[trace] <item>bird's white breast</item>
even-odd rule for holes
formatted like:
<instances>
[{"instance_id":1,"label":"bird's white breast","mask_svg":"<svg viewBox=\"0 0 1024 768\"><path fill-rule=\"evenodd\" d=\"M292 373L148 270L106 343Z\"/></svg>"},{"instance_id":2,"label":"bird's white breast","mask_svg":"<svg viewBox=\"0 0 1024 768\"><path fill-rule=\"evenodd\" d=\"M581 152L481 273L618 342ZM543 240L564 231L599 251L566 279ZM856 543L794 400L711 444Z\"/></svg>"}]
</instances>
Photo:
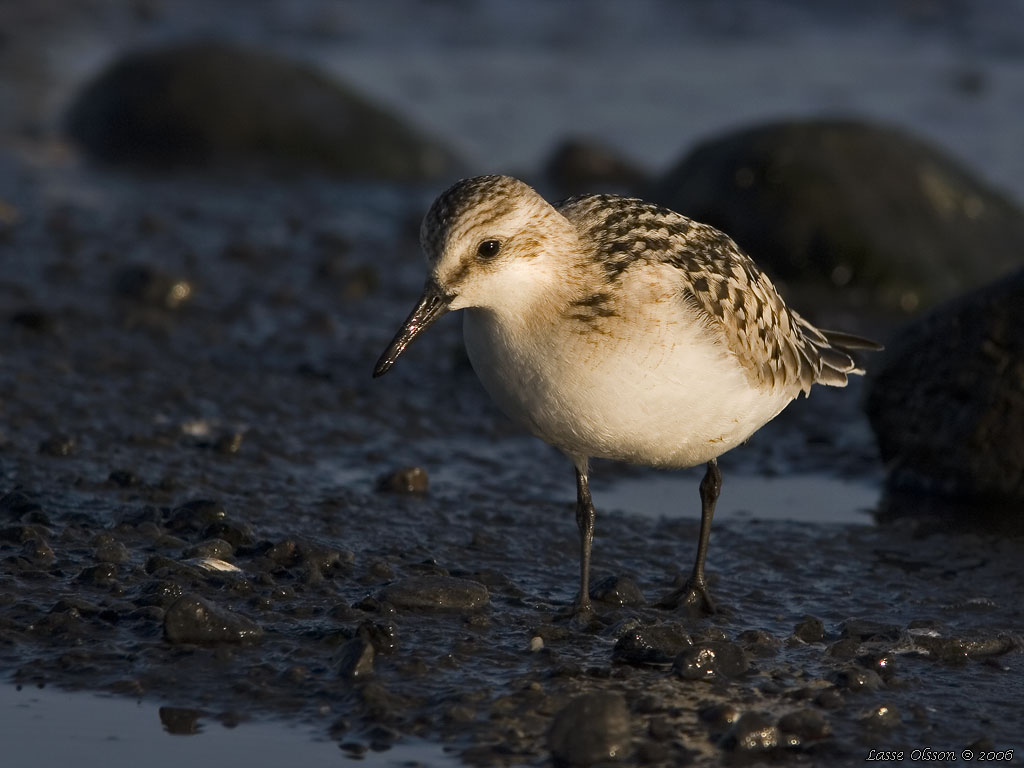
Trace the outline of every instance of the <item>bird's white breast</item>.
<instances>
[{"instance_id":1,"label":"bird's white breast","mask_svg":"<svg viewBox=\"0 0 1024 768\"><path fill-rule=\"evenodd\" d=\"M577 461L590 457L611 458L645 465L683 467L702 463L736 446L780 412L796 393L754 387L734 355L674 296L622 306L623 313L587 324L564 317L512 317L477 309L466 310L463 333L469 357L484 386L506 414Z\"/></svg>"}]
</instances>

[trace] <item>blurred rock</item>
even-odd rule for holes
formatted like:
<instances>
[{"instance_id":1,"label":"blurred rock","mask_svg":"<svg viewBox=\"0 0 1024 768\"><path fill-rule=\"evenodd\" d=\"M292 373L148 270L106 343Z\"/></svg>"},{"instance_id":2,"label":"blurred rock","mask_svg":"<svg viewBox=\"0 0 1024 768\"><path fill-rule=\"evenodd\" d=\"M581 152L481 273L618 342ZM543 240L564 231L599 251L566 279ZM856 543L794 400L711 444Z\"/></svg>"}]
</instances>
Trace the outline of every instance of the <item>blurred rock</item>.
<instances>
[{"instance_id":1,"label":"blurred rock","mask_svg":"<svg viewBox=\"0 0 1024 768\"><path fill-rule=\"evenodd\" d=\"M263 634L262 630L256 623L244 616L222 607L213 604L195 595L183 595L168 607L164 619L164 637L173 644L191 643L202 644L237 643L257 639Z\"/></svg>"},{"instance_id":2,"label":"blurred rock","mask_svg":"<svg viewBox=\"0 0 1024 768\"><path fill-rule=\"evenodd\" d=\"M608 193L635 194L650 180L647 173L613 148L596 141L578 138L569 138L558 145L546 162L544 174L562 196L567 196L584 193Z\"/></svg>"},{"instance_id":3,"label":"blurred rock","mask_svg":"<svg viewBox=\"0 0 1024 768\"><path fill-rule=\"evenodd\" d=\"M422 495L428 491L429 483L428 475L425 469L413 466L400 468L389 474L379 477L377 483L377 490L401 494Z\"/></svg>"},{"instance_id":4,"label":"blurred rock","mask_svg":"<svg viewBox=\"0 0 1024 768\"><path fill-rule=\"evenodd\" d=\"M381 591L379 598L401 609L457 611L461 612L479 610L489 603L489 594L485 586L474 581L446 576L413 576L387 586Z\"/></svg>"},{"instance_id":5,"label":"blurred rock","mask_svg":"<svg viewBox=\"0 0 1024 768\"><path fill-rule=\"evenodd\" d=\"M722 229L757 261L779 279L822 289L848 302L865 302L908 312L921 308L988 281L1020 264L1024 253L1024 213L1013 203L964 169L948 156L916 138L889 128L852 121L810 120L761 125L709 140L692 151L657 183L650 197L684 214Z\"/></svg>"},{"instance_id":6,"label":"blurred rock","mask_svg":"<svg viewBox=\"0 0 1024 768\"><path fill-rule=\"evenodd\" d=\"M947 305L908 327L890 344L883 364L870 379L867 410L887 472L887 486L890 491L928 492L974 503L963 512L979 518L997 506L978 502L989 499L1024 500L1024 333L1024 270L1010 276ZM1010 505L1019 518L1021 505Z\"/></svg>"},{"instance_id":7,"label":"blurred rock","mask_svg":"<svg viewBox=\"0 0 1024 768\"><path fill-rule=\"evenodd\" d=\"M223 43L205 42L127 54L115 62L80 93L67 114L67 131L96 159L110 164L157 168L266 168L285 171L315 171L338 176L408 180L452 175L457 164L452 152L348 87L306 65L263 52Z\"/></svg>"},{"instance_id":8,"label":"blurred rock","mask_svg":"<svg viewBox=\"0 0 1024 768\"><path fill-rule=\"evenodd\" d=\"M587 766L612 760L621 759L628 748L630 739L630 714L624 698L619 693L605 692L596 692L577 696L555 715L548 734L548 743L556 765Z\"/></svg>"}]
</instances>

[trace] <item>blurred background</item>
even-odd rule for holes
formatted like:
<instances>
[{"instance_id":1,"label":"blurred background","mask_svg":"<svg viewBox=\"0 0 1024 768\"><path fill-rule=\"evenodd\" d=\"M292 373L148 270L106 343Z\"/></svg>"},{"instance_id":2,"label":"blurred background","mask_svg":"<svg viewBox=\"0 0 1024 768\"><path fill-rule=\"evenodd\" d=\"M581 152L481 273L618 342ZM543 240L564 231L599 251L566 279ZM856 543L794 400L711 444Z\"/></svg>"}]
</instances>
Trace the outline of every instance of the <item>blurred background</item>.
<instances>
[{"instance_id":1,"label":"blurred background","mask_svg":"<svg viewBox=\"0 0 1024 768\"><path fill-rule=\"evenodd\" d=\"M580 757L547 740L551 720L578 692L617 690L629 701L637 752L649 765L712 764L767 734L821 764L862 764L868 746L945 744L1020 745L1020 541L990 533L989 524L1020 524L1024 507L1024 4L1016 0L651 0L574 2L549 0L0 0L0 664L18 685L53 683L182 705L167 732L194 733L214 717L230 727L255 712L306 720L352 755L368 758L414 735L430 742L429 763L494 765ZM653 670L642 655L612 658L617 629L667 621L651 604L676 578L696 539L698 472L663 473L598 462L592 479L598 514L595 573L605 625L568 629L558 614L572 600L577 543L569 462L501 417L472 374L455 317L443 319L379 382L369 372L423 286L417 227L432 198L458 177L496 172L519 174L551 199L583 191L636 193L727 231L779 282L787 302L817 324L882 339L888 350L864 361L870 376L798 401L722 463L725 477L709 562L715 596L726 609L692 635L758 656L757 672L694 697L667 665L692 639L674 626ZM30 738L5 710L0 737L35 759L43 746L82 743L51 731ZM448 577L472 600L441 615L422 609ZM151 733L89 731L113 751L133 738L152 752ZM815 716L783 723L798 700ZM16 711L22 692L8 690L0 705ZM917 515L884 526L887 510Z\"/></svg>"},{"instance_id":2,"label":"blurred background","mask_svg":"<svg viewBox=\"0 0 1024 768\"><path fill-rule=\"evenodd\" d=\"M127 50L201 39L239 42L314 64L452 145L473 169L536 172L558 143L576 135L604 142L648 172L662 171L696 141L751 122L794 116L850 115L897 125L933 142L1019 198L1024 192L1019 112L1024 99L1024 8L1011 0L979 3L953 0L877 0L859 3L746 0L735 2L645 0L629 3L478 0L358 2L327 0L179 0L42 0L28 4L9 0L0 5L0 122L7 133L35 135L52 131L79 88Z\"/></svg>"}]
</instances>

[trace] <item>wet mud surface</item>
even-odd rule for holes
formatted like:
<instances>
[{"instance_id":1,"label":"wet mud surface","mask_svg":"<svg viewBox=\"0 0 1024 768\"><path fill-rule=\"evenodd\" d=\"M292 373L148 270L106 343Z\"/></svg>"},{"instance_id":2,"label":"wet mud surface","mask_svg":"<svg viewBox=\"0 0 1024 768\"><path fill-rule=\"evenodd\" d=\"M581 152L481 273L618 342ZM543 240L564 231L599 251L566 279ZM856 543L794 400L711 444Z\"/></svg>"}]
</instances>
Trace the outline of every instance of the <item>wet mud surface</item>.
<instances>
[{"instance_id":1,"label":"wet mud surface","mask_svg":"<svg viewBox=\"0 0 1024 768\"><path fill-rule=\"evenodd\" d=\"M372 364L417 296L422 274L414 235L431 190L304 183L229 186L185 177L159 183L21 163L3 192L8 222L0 235L2 478L0 509L0 667L13 682L105 691L168 702L230 722L269 715L313 724L353 757L412 737L451 744L469 765L538 765L596 759L590 749L649 765L710 764L756 756L793 764L861 764L871 748L1022 748L1022 541L994 535L927 531L910 520L884 526L725 518L714 529L708 569L719 614L699 619L652 607L689 565L697 536L697 472L688 496L661 518L599 508L594 557L597 616L584 625L566 617L578 577L571 469L554 451L521 434L489 404L464 357L457 322L447 319L414 346L384 381L371 381ZM879 483L880 470L855 388L814 393L722 463L727 491L731 474L818 473ZM644 477L640 470L599 463L597 478ZM842 498L803 498L825 521Z\"/></svg>"}]
</instances>

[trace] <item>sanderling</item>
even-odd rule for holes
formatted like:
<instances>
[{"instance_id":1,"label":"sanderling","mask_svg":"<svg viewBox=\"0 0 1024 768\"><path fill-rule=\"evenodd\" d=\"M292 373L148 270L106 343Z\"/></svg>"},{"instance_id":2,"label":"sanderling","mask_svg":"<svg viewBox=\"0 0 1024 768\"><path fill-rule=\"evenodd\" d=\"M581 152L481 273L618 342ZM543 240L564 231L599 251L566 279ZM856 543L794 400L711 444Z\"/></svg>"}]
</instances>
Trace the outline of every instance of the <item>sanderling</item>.
<instances>
[{"instance_id":1,"label":"sanderling","mask_svg":"<svg viewBox=\"0 0 1024 768\"><path fill-rule=\"evenodd\" d=\"M552 206L525 182L506 176L482 176L457 182L434 202L421 225L421 241L430 271L420 300L377 363L373 376L384 375L409 343L446 312L465 308L463 331L468 356L483 385L507 415L565 454L575 466L577 489L576 516L581 544L578 613L590 614L589 572L595 513L588 485L588 459L598 457L651 466L682 468L707 463L700 487L701 521L697 555L689 580L661 602L668 607L682 603L709 612L715 610L707 591L704 568L712 520L722 481L716 458L748 439L800 393L808 394L813 384L845 386L849 374L861 374L849 351L881 349L876 343L850 334L817 329L785 305L771 282L725 233L640 199L582 194Z\"/></svg>"}]
</instances>

